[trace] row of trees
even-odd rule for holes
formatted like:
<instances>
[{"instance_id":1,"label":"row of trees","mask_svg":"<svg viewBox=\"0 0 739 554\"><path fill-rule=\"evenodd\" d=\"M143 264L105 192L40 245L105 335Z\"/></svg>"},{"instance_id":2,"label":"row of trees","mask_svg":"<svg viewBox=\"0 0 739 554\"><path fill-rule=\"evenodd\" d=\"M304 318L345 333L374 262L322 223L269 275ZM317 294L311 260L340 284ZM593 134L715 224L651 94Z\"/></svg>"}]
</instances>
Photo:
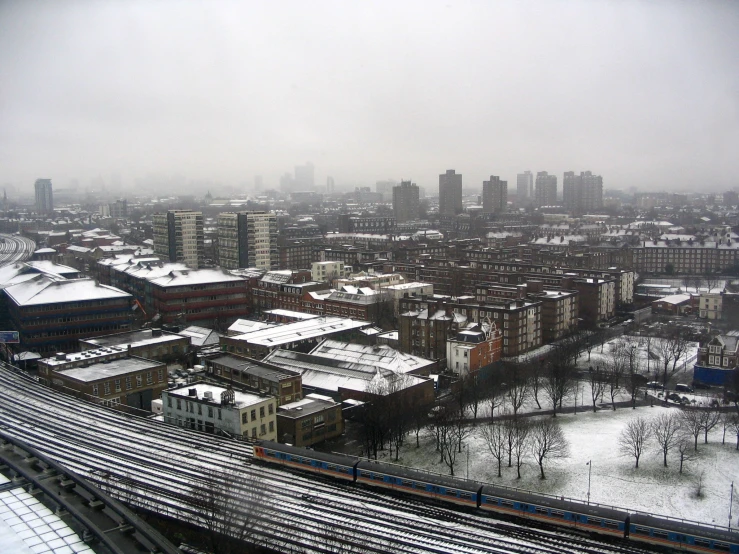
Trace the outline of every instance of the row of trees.
<instances>
[{"instance_id":1,"label":"row of trees","mask_svg":"<svg viewBox=\"0 0 739 554\"><path fill-rule=\"evenodd\" d=\"M649 450L654 450L662 456L664 468L668 466L668 454L673 451L678 453L679 470L682 474L684 462L692 459L698 454L698 440L702 433L704 440L704 444L708 444L708 434L720 424L723 428L722 443L725 443L727 430L736 436L736 449L739 450L739 415L728 412L721 413L718 409L709 409L688 409L662 414L653 418L637 417L627 423L619 437L619 447L623 455L633 457L637 469L642 455Z\"/></svg>"}]
</instances>

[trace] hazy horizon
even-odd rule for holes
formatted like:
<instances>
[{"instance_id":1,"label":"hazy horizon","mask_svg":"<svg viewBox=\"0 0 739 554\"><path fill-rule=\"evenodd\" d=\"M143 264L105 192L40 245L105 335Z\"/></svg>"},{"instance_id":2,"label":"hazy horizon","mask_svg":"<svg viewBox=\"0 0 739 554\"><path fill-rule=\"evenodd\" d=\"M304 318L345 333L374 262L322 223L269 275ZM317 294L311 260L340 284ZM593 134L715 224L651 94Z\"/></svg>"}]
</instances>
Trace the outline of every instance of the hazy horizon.
<instances>
[{"instance_id":1,"label":"hazy horizon","mask_svg":"<svg viewBox=\"0 0 739 554\"><path fill-rule=\"evenodd\" d=\"M110 188L114 172L127 189L146 175L182 175L186 180L252 187L255 174L264 176L264 188L279 188L279 176L310 160L316 167L316 188L322 191L329 174L339 189L348 184L371 185L378 180L408 178L435 195L439 174L451 168L464 175L464 188L478 187L492 175L500 175L514 192L517 172L545 170L562 178L563 171L591 171L604 177L604 188L718 192L736 187L735 162L739 146L739 3L731 1L618 2L541 0L525 2L280 2L269 5L253 2L105 2L57 0L0 2L0 180L29 193L36 178L45 177L62 189L74 178L83 186L100 175Z\"/></svg>"}]
</instances>

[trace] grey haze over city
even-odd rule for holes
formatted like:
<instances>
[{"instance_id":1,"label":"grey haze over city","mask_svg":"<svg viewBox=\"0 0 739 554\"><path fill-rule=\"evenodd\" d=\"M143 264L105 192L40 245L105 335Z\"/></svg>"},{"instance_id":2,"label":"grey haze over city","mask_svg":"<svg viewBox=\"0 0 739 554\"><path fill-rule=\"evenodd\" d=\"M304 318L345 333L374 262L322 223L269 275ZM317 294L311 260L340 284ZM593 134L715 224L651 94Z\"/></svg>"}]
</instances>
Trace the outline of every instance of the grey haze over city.
<instances>
[{"instance_id":1,"label":"grey haze over city","mask_svg":"<svg viewBox=\"0 0 739 554\"><path fill-rule=\"evenodd\" d=\"M256 175L262 175L265 187L278 187L279 176L307 160L315 164L318 185L333 175L338 186L371 184L380 179L409 179L434 191L439 174L452 167L463 174L465 187L477 187L493 173L512 182L519 171L592 171L604 177L605 188L719 192L735 186L739 129L739 4L734 1L609 2L589 1L467 2L178 2L6 1L0 6L0 183L30 194L36 177L52 177L56 186L119 175L124 187L133 189L138 177L182 175L187 180L250 188Z\"/></svg>"}]
</instances>

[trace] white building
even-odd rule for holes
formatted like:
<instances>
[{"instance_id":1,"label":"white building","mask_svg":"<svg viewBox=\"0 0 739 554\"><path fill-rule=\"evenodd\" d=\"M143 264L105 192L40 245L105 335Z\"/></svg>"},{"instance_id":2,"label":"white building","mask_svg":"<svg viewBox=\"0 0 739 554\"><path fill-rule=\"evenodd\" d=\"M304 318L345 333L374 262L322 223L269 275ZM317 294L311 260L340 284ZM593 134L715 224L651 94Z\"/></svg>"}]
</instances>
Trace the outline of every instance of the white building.
<instances>
[{"instance_id":1,"label":"white building","mask_svg":"<svg viewBox=\"0 0 739 554\"><path fill-rule=\"evenodd\" d=\"M719 293L708 293L704 292L700 294L699 301L699 317L711 320L719 320L722 318L723 294Z\"/></svg>"},{"instance_id":2,"label":"white building","mask_svg":"<svg viewBox=\"0 0 739 554\"><path fill-rule=\"evenodd\" d=\"M198 383L162 392L162 400L165 422L188 428L211 433L215 432L274 441L277 440L277 432L276 417L277 399L273 397L238 392L231 389L203 383Z\"/></svg>"},{"instance_id":3,"label":"white building","mask_svg":"<svg viewBox=\"0 0 739 554\"><path fill-rule=\"evenodd\" d=\"M313 262L311 270L311 280L319 283L332 281L335 279L348 276L352 270L352 266L345 266L344 262L338 261L321 261L317 262Z\"/></svg>"},{"instance_id":4,"label":"white building","mask_svg":"<svg viewBox=\"0 0 739 554\"><path fill-rule=\"evenodd\" d=\"M383 288L384 293L392 299L394 308L394 314L397 318L399 314L399 300L406 296L412 296L433 295L433 284L429 283L415 282L410 282L401 284L391 285Z\"/></svg>"}]
</instances>

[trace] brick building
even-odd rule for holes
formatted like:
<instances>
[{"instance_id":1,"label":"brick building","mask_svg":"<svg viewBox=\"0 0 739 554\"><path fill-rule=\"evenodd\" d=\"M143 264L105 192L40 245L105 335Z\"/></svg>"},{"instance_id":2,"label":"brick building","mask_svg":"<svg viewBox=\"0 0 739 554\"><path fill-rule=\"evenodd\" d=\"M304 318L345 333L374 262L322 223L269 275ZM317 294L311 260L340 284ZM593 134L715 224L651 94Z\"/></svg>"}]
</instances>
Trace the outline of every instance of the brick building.
<instances>
[{"instance_id":1,"label":"brick building","mask_svg":"<svg viewBox=\"0 0 739 554\"><path fill-rule=\"evenodd\" d=\"M309 394L304 399L280 406L277 412L278 441L300 447L310 446L342 435L344 428L344 424L340 403L334 401L331 397L315 394Z\"/></svg>"}]
</instances>

